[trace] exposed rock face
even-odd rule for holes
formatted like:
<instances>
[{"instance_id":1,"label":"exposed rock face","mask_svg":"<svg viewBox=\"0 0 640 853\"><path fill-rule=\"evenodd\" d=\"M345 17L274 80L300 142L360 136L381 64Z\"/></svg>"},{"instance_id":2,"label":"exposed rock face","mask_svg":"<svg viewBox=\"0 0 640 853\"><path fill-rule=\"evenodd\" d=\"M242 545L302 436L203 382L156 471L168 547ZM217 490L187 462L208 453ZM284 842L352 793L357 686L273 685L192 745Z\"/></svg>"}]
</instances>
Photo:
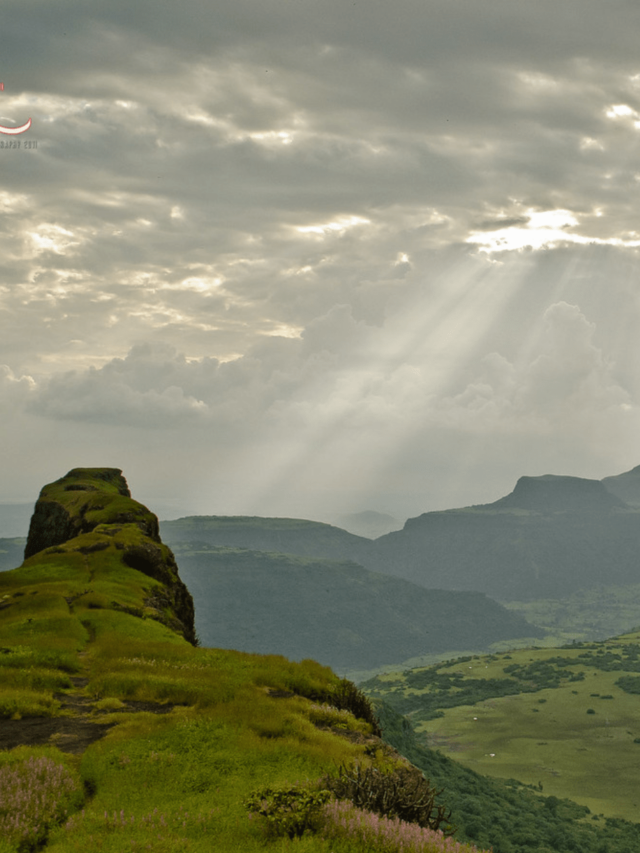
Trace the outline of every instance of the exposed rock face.
<instances>
[{"instance_id":1,"label":"exposed rock face","mask_svg":"<svg viewBox=\"0 0 640 853\"><path fill-rule=\"evenodd\" d=\"M91 532L100 523L136 523L144 533L155 541L160 542L158 518L145 507L132 499L127 483L120 469L106 468L76 468L60 479L42 489L32 517L25 552L25 559L48 547L61 544L83 533Z\"/></svg>"},{"instance_id":2,"label":"exposed rock face","mask_svg":"<svg viewBox=\"0 0 640 853\"><path fill-rule=\"evenodd\" d=\"M45 550L58 551L61 547L87 555L111 548L118 554L120 564L139 571L164 585L162 590L156 589L148 604L155 610L157 619L182 634L189 642L196 643L193 599L179 576L174 554L160 540L158 518L144 506L133 499L121 470L110 468L78 468L42 489L32 517L25 553L25 560Z\"/></svg>"}]
</instances>

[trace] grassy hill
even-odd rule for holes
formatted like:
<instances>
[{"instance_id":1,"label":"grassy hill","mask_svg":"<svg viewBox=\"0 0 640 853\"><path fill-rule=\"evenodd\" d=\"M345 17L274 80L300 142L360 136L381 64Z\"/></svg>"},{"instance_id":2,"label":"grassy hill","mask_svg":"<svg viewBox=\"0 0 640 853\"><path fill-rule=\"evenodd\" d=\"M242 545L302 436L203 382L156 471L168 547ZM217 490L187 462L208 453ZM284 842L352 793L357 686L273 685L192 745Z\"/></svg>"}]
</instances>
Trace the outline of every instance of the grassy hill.
<instances>
[{"instance_id":1,"label":"grassy hill","mask_svg":"<svg viewBox=\"0 0 640 853\"><path fill-rule=\"evenodd\" d=\"M214 851L305 853L474 853L464 839L473 839L497 853L629 853L640 848L640 828L624 821L596 820L575 803L512 783L488 780L416 741L409 723L385 705L377 709L387 739L412 758L445 793L438 797L423 775L378 737L379 725L361 691L314 661L294 663L284 658L197 647L190 596L180 578L172 552L159 539L155 516L131 498L122 474L115 469L76 469L42 491L33 517L23 566L0 574L0 853L103 851L107 853L210 853ZM451 807L461 843L448 842L431 824L447 828L446 811Z\"/></svg>"},{"instance_id":2,"label":"grassy hill","mask_svg":"<svg viewBox=\"0 0 640 853\"><path fill-rule=\"evenodd\" d=\"M163 540L172 546L180 542L197 542L211 545L291 554L336 560L352 560L361 564L363 556L369 553L372 543L369 539L349 533L345 530L329 524L301 519L230 516L193 516L171 521L163 521L160 528Z\"/></svg>"},{"instance_id":3,"label":"grassy hill","mask_svg":"<svg viewBox=\"0 0 640 853\"><path fill-rule=\"evenodd\" d=\"M623 586L639 583L640 509L627 505L607 490L601 482L569 477L522 477L511 494L492 504L428 513L407 521L403 529L376 540L374 553L363 562L368 568L405 578L428 588L471 589L483 592L500 601L524 601L565 598L577 591L605 585Z\"/></svg>"},{"instance_id":4,"label":"grassy hill","mask_svg":"<svg viewBox=\"0 0 640 853\"><path fill-rule=\"evenodd\" d=\"M174 545L182 577L196 601L196 628L204 645L254 652L282 654L294 660L314 658L340 672L370 670L426 654L454 650L485 649L495 642L542 636L542 631L480 593L427 590L409 582L369 571L353 563L308 558L285 554L180 543Z\"/></svg>"},{"instance_id":5,"label":"grassy hill","mask_svg":"<svg viewBox=\"0 0 640 853\"><path fill-rule=\"evenodd\" d=\"M361 685L368 695L382 699L411 719L421 744L437 748L478 773L517 779L555 797L569 797L602 817L638 820L640 800L640 631L598 643L575 644L561 649L528 649L488 656L475 656L441 663L434 666L380 676Z\"/></svg>"},{"instance_id":6,"label":"grassy hill","mask_svg":"<svg viewBox=\"0 0 640 853\"><path fill-rule=\"evenodd\" d=\"M278 851L356 853L397 849L410 835L419 839L425 853L442 851L443 835L433 829L442 807L431 799L420 809L412 808L425 794L434 794L421 775L381 741L369 704L353 685L312 660L297 664L278 657L196 647L191 598L178 575L172 552L159 540L156 517L130 497L123 475L115 469L77 469L43 489L33 517L23 566L0 575L0 852L23 853L45 847L51 851L153 851ZM413 823L403 823L357 808L359 785L355 772L395 797L400 816L412 813Z\"/></svg>"}]
</instances>

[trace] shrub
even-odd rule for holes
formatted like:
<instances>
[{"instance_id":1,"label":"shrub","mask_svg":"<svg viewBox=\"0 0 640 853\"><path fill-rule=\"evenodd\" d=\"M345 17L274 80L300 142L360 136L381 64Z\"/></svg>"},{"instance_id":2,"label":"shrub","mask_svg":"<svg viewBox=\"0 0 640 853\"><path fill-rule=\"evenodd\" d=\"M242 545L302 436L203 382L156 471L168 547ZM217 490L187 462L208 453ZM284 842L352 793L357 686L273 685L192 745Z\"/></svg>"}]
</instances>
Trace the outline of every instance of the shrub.
<instances>
[{"instance_id":1,"label":"shrub","mask_svg":"<svg viewBox=\"0 0 640 853\"><path fill-rule=\"evenodd\" d=\"M590 708L588 709L587 709L586 713L592 715L596 713L594 709Z\"/></svg>"},{"instance_id":2,"label":"shrub","mask_svg":"<svg viewBox=\"0 0 640 853\"><path fill-rule=\"evenodd\" d=\"M276 837L285 835L290 838L301 837L307 831L316 831L319 827L322 807L330 800L332 794L327 789L315 790L298 786L292 786L285 788L264 788L253 793L245 802L245 806L250 812L266 819L268 834Z\"/></svg>"},{"instance_id":3,"label":"shrub","mask_svg":"<svg viewBox=\"0 0 640 853\"><path fill-rule=\"evenodd\" d=\"M326 703L339 710L349 711L353 716L370 724L374 735L381 737L382 733L375 713L368 697L352 682L345 678L340 680L335 684L327 688L298 682L294 683L289 682L287 686L294 692L319 703Z\"/></svg>"},{"instance_id":4,"label":"shrub","mask_svg":"<svg viewBox=\"0 0 640 853\"><path fill-rule=\"evenodd\" d=\"M451 815L443 804L436 804L435 800L442 792L434 789L418 770L402 766L390 771L383 771L373 766L365 767L357 763L350 766L341 765L336 776L328 775L321 781L340 800L347 800L357 807L384 817L395 818L433 830L437 830L444 826L445 834L450 834L454 831L449 822Z\"/></svg>"},{"instance_id":5,"label":"shrub","mask_svg":"<svg viewBox=\"0 0 640 853\"><path fill-rule=\"evenodd\" d=\"M345 710L339 710L334 706L326 704L321 705L317 704L312 704L309 710L309 718L314 725L319 726L328 726L348 730L357 728L357 723L352 714Z\"/></svg>"},{"instance_id":6,"label":"shrub","mask_svg":"<svg viewBox=\"0 0 640 853\"><path fill-rule=\"evenodd\" d=\"M55 716L59 711L61 703L50 694L26 689L9 689L3 691L0 697L0 718L8 718L19 719L24 716Z\"/></svg>"},{"instance_id":7,"label":"shrub","mask_svg":"<svg viewBox=\"0 0 640 853\"><path fill-rule=\"evenodd\" d=\"M365 721L371 725L374 735L381 737L382 733L376 716L372 706L367 696L357 688L355 684L347 679L341 679L329 700L330 703L340 710L347 710L356 717Z\"/></svg>"}]
</instances>

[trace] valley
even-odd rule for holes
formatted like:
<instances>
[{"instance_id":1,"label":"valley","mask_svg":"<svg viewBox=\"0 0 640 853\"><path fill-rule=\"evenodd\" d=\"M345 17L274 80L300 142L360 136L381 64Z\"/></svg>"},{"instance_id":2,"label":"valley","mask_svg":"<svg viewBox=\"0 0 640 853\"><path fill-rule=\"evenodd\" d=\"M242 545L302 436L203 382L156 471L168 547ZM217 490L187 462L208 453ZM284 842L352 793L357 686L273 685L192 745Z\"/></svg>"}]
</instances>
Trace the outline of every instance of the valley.
<instances>
[{"instance_id":1,"label":"valley","mask_svg":"<svg viewBox=\"0 0 640 853\"><path fill-rule=\"evenodd\" d=\"M491 848L496 853L628 853L640 847L637 792L640 786L640 631L633 630L640 584L590 583L564 596L494 601L480 590L434 589L339 558L342 546L370 559L378 542L306 520L205 517L163 523L132 498L118 469L77 469L43 489L34 513L23 565L12 569L25 540L7 538L0 543L5 569L0 575L0 787L10 778L21 792L34 761L64 776L69 794L53 800L48 817L35 830L28 808L19 814L34 837L12 834L0 853L45 849L64 853L95 848L111 853L126 849L164 853L219 850L360 853L382 850L376 835L362 841L334 827L319 805L331 775L359 766L390 780L411 778L440 792L433 808L448 810L462 853ZM263 819L249 820L246 804L284 796L301 811L305 837L266 831ZM563 509L518 508L488 511L506 524L524 517L535 527L550 517L559 531ZM574 530L587 527L601 488L587 486L586 518L573 509ZM615 625L625 626L619 636L596 639ZM341 677L340 668L362 679L359 687ZM558 481L542 477L541 490L556 489ZM435 835L424 853L442 850ZM576 580L575 562L566 567L565 578ZM176 555L159 536L166 529ZM630 506L612 513L634 514Z\"/></svg>"},{"instance_id":2,"label":"valley","mask_svg":"<svg viewBox=\"0 0 640 853\"><path fill-rule=\"evenodd\" d=\"M480 773L507 779L517 779L542 791L546 796L567 797L589 808L595 816L636 820L638 812L640 741L640 631L598 643L576 643L560 649L525 649L486 656L474 656L403 672L387 673L360 685L369 696L385 701L412 721L419 742L438 750Z\"/></svg>"}]
</instances>

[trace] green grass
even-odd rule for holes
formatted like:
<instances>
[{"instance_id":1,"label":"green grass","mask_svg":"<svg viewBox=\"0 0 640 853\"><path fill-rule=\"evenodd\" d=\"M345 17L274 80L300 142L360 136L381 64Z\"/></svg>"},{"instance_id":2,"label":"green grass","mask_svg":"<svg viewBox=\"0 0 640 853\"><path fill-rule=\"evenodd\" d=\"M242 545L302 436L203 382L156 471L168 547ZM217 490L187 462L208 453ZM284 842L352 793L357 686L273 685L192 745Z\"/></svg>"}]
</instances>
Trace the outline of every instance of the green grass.
<instances>
[{"instance_id":1,"label":"green grass","mask_svg":"<svg viewBox=\"0 0 640 853\"><path fill-rule=\"evenodd\" d=\"M594 814L637 820L640 798L640 733L640 696L624 692L616 683L624 674L640 669L640 634L636 633L605 642L573 646L562 649L527 649L499 655L473 657L428 669L392 674L367 682L366 689L409 714L422 741L478 772L507 779L512 778L541 789L546 795L569 798L588 807ZM513 695L499 695L513 684L517 684Z\"/></svg>"},{"instance_id":2,"label":"green grass","mask_svg":"<svg viewBox=\"0 0 640 853\"><path fill-rule=\"evenodd\" d=\"M573 641L587 641L605 638L628 632L636 626L640 626L640 583L627 586L610 586L578 591L563 599L544 599L525 602L502 602L506 607L524 616L528 621L545 629L548 637L556 646Z\"/></svg>"},{"instance_id":3,"label":"green grass","mask_svg":"<svg viewBox=\"0 0 640 853\"><path fill-rule=\"evenodd\" d=\"M33 822L33 836L18 836L16 827L0 838L0 853L28 853L41 847L59 853L78 851L185 853L220 851L292 853L398 853L400 846L352 837L326 839L317 834L297 839L268 837L260 818L251 819L245 803L254 792L267 788L313 785L327 773L356 760L384 771L399 760L371 736L374 727L341 705L345 684L329 669L310 659L296 664L282 657L193 647L168 618L159 622L161 602L150 603L150 597L166 589L160 582L124 564L120 556L131 546L158 548L126 514L129 500L118 491L123 482L106 470L107 498L100 509L99 491L67 490L60 480L47 495L86 515L87 496L93 501L91 512L114 514L118 519L32 557L20 569L0 574L0 713L6 717L65 714L67 722L82 711L62 708L64 696L83 700L82 712L91 720L111 724L105 736L76 756L66 755L50 744L0 752L0 820L5 820L17 778L24 791L23 822ZM582 734L602 732L603 707L611 718L604 735L613 730L613 709L632 709L640 697L623 691L615 682L625 673L617 664L631 665L635 638L598 655L598 649L570 649L566 655L588 654L581 666L595 668L600 696L571 694L597 708L596 715L581 715ZM500 853L524 851L518 839L531 831L542 802L537 795L521 791L512 809L510 796L491 793L503 815L499 835L488 836L473 826L473 802L464 802L465 832ZM489 690L507 665L535 663L536 655L559 655L550 650L457 661L449 670L483 683ZM519 719L562 713L556 698L575 684L557 676L558 687L509 698L519 701ZM402 701L417 701L420 680L407 673L379 681L385 688L392 687ZM510 716L499 708L503 698L483 702L483 713L495 713L500 750L508 757ZM563 821L580 822L585 812L574 804L552 802L556 830ZM71 482L97 489L102 481L93 469L77 469ZM575 850L580 834L573 825L566 845L553 842L555 851ZM46 769L68 784L60 796L46 780ZM602 835L590 828L587 852L596 853ZM48 797L47 814L36 816L36 802L43 791ZM35 786L28 786L35 759L44 767ZM526 826L519 820L523 803L533 803ZM461 716L460 743L474 731ZM520 682L532 675L528 669L507 676ZM421 853L437 853L443 846L434 843L421 848ZM423 751L437 773L438 753ZM568 741L565 718L559 742ZM579 692L587 689L586 680L576 683ZM506 824L513 819L513 840ZM617 841L612 853L625 850ZM634 833L623 827L625 840Z\"/></svg>"},{"instance_id":4,"label":"green grass","mask_svg":"<svg viewBox=\"0 0 640 853\"><path fill-rule=\"evenodd\" d=\"M57 704L44 689L16 691L1 674L21 674L20 662L37 678L59 679L57 686L64 690L71 656L90 683L80 691L90 698L103 721L117 723L104 739L90 746L79 760L56 755L76 768L90 796L84 804L84 815L76 814L72 828L52 828L46 848L54 851L148 849L161 851L264 850L263 832L249 819L243 802L255 787L313 781L336 764L363 755L363 747L316 727L318 702L299 694L273 699L268 690L329 695L339 681L331 671L313 662L294 664L282 658L195 648L160 624L108 609L82 614L92 641L79 644L87 653L82 657L44 652L40 636L31 647L26 639L0 656L0 712L8 716L55 713ZM168 714L122 712L123 702L130 699L177 704ZM369 732L369 725L334 709L333 722L351 731ZM294 845L296 850L333 850L321 838ZM163 825L153 828L144 818L162 815ZM270 844L274 850L291 848L291 841ZM19 756L35 755L39 750L21 749ZM74 626L78 618L68 612L66 620ZM119 815L126 815L126 827Z\"/></svg>"},{"instance_id":5,"label":"green grass","mask_svg":"<svg viewBox=\"0 0 640 853\"><path fill-rule=\"evenodd\" d=\"M0 752L0 820L11 826L0 838L0 853L29 853L44 844L52 851L172 851L257 850L360 853L364 844L346 838L334 843L319 837L267 840L261 821L251 820L244 802L258 788L312 784L340 763L381 761L375 750L366 752L374 726L343 708L344 684L330 669L310 660L294 663L284 658L193 647L183 636L183 626L176 625L170 595L176 571L170 551L155 540L156 517L125 495L124 481L115 469L75 469L69 476L43 489L39 506L43 518L49 502L63 506L74 524L94 529L33 555L18 569L0 573L0 718L65 716L65 726L78 714L112 726L79 756L67 756L51 745ZM55 775L74 790L61 794L51 788ZM38 767L39 782L28 788L30 769ZM36 814L42 797L49 802L46 813ZM65 518L59 507L48 518ZM13 804L18 785L20 813Z\"/></svg>"},{"instance_id":6,"label":"green grass","mask_svg":"<svg viewBox=\"0 0 640 853\"><path fill-rule=\"evenodd\" d=\"M147 849L158 851L264 850L264 831L250 819L242 803L257 786L312 782L340 762L364 757L364 747L317 726L335 725L337 729L367 735L371 727L344 711L321 709L341 682L329 669L311 661L295 664L283 658L193 647L174 631L155 620L123 611L122 605L144 607L144 596L158 583L118 562L116 547L86 555L77 552L75 539L56 554L35 555L20 569L0 574L0 598L12 604L0 612L0 715L5 717L46 716L62 712L53 692L84 694L96 719L115 724L104 739L91 745L80 758L66 756L51 747L50 752L78 772L87 793L83 812L74 813L72 824L49 827L48 851ZM294 843L286 839L269 843L272 850L319 851L338 850L319 837ZM132 712L125 704L131 700L174 705L168 713ZM5 753L23 759L40 753L41 747ZM72 688L70 675L87 677L87 687Z\"/></svg>"}]
</instances>

